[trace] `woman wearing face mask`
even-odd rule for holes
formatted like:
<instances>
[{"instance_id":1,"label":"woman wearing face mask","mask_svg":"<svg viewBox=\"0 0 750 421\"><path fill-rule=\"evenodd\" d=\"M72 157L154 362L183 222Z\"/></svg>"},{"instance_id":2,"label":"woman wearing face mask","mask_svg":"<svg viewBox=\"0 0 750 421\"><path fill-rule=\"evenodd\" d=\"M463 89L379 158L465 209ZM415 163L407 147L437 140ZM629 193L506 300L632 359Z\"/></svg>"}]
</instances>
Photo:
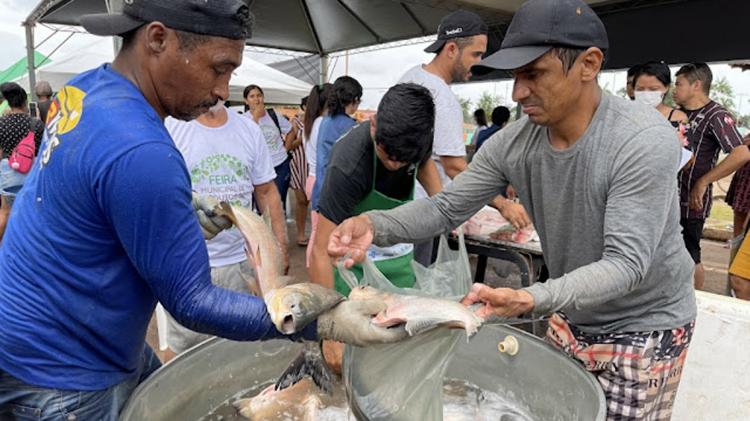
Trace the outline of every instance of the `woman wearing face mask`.
<instances>
[{"instance_id":1,"label":"woman wearing face mask","mask_svg":"<svg viewBox=\"0 0 750 421\"><path fill-rule=\"evenodd\" d=\"M663 103L671 85L671 74L669 68L665 63L652 61L639 66L633 82L635 89L635 101L654 107L663 115L678 132L678 136L684 148L688 148L688 143L685 134L688 123L688 117L684 112ZM692 157L692 153L686 149L683 152L682 166L687 165Z\"/></svg>"}]
</instances>

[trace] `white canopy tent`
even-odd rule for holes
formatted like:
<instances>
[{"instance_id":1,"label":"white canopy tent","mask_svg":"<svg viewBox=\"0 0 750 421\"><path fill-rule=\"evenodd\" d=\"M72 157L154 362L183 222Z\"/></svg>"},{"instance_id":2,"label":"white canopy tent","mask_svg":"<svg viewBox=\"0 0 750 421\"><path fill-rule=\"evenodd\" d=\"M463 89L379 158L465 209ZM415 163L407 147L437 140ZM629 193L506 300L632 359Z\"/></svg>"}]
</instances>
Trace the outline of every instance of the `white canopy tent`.
<instances>
[{"instance_id":1,"label":"white canopy tent","mask_svg":"<svg viewBox=\"0 0 750 421\"><path fill-rule=\"evenodd\" d=\"M244 87L250 84L256 84L264 90L266 104L299 104L301 98L308 95L312 85L251 59L246 55L243 60L242 66L235 70L230 82L230 96L229 100L239 102L243 100L242 95ZM63 86L73 77L82 72L113 60L114 56L111 40L107 38L94 42L83 48L65 55L55 56L53 61L37 69L36 81L43 80L48 81L55 91ZM15 80L29 91L28 75Z\"/></svg>"}]
</instances>

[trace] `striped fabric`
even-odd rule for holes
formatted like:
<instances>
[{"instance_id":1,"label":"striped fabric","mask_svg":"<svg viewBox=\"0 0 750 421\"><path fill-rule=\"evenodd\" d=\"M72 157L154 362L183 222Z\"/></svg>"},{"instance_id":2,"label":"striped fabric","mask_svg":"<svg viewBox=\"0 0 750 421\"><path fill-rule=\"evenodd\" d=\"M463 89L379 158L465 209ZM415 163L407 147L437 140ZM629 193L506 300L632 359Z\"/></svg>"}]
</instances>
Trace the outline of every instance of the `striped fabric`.
<instances>
[{"instance_id":1,"label":"striped fabric","mask_svg":"<svg viewBox=\"0 0 750 421\"><path fill-rule=\"evenodd\" d=\"M703 209L695 210L689 209L689 193L696 182L716 165L720 150L727 153L742 144L742 138L736 127L735 121L729 112L716 102L710 101L707 105L697 110L684 110L689 120L689 126L687 132L689 147L694 153L694 162L683 168L679 175L680 195L680 214L682 218L693 219L706 219L710 213L712 202L712 186L707 189L703 202Z\"/></svg>"}]
</instances>

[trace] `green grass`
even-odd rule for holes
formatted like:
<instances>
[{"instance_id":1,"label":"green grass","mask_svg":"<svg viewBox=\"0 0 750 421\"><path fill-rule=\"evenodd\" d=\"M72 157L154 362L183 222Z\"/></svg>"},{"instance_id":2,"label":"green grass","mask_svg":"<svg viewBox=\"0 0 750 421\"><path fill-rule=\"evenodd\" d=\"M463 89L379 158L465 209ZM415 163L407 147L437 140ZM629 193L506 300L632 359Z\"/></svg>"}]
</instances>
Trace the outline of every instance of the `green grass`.
<instances>
[{"instance_id":1,"label":"green grass","mask_svg":"<svg viewBox=\"0 0 750 421\"><path fill-rule=\"evenodd\" d=\"M708 219L706 225L713 228L726 229L731 229L733 222L733 210L721 199L714 199L710 217Z\"/></svg>"}]
</instances>

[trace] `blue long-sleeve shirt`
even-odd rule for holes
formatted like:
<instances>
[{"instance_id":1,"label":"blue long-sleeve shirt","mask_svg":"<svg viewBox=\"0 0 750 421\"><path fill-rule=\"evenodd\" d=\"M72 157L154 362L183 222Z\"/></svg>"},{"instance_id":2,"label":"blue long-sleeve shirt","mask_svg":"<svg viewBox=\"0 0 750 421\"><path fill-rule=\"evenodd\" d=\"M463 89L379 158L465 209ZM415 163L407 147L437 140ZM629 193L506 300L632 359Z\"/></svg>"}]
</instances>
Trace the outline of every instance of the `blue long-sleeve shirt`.
<instances>
[{"instance_id":1,"label":"blue long-sleeve shirt","mask_svg":"<svg viewBox=\"0 0 750 421\"><path fill-rule=\"evenodd\" d=\"M321 189L324 182L328 163L333 145L356 124L356 120L343 113L332 116L325 116L321 122L318 137L316 156L316 177L313 189L312 198L312 210L318 210L318 201Z\"/></svg>"},{"instance_id":2,"label":"blue long-sleeve shirt","mask_svg":"<svg viewBox=\"0 0 750 421\"><path fill-rule=\"evenodd\" d=\"M77 76L60 91L49 112L50 118L41 152L14 205L0 254L0 369L32 385L71 390L101 390L124 380L135 371L143 348L146 330L157 299L181 323L191 329L237 340L255 340L281 336L271 322L262 299L215 287L211 282L207 250L191 205L191 183L185 164L159 117L132 83L106 65Z\"/></svg>"}]
</instances>

